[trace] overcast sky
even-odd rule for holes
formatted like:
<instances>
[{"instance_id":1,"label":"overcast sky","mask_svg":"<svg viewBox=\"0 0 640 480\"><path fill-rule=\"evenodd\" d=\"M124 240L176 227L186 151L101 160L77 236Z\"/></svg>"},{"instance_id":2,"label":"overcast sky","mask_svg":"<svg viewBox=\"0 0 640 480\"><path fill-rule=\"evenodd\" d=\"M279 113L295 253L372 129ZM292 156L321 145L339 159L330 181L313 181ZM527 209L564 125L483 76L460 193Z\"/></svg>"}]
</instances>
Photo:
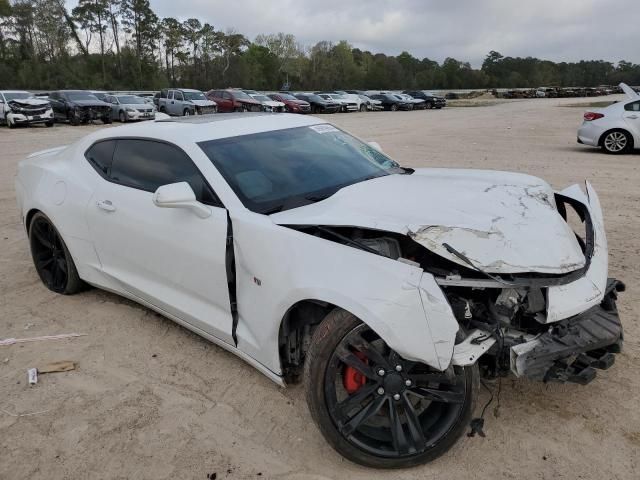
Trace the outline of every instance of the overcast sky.
<instances>
[{"instance_id":1,"label":"overcast sky","mask_svg":"<svg viewBox=\"0 0 640 480\"><path fill-rule=\"evenodd\" d=\"M573 61L583 59L601 59L616 62L622 59L640 64L640 0L321 0L151 0L152 9L161 17L172 16L182 20L193 17L212 24L218 30L234 29L253 40L258 33L293 33L301 43L310 45L322 40L347 40L358 48L395 55L405 50L420 58L427 57L441 62L448 56L480 66L485 55L491 50L496 50L506 56L531 56L558 61ZM78 0L67 0L71 8Z\"/></svg>"}]
</instances>

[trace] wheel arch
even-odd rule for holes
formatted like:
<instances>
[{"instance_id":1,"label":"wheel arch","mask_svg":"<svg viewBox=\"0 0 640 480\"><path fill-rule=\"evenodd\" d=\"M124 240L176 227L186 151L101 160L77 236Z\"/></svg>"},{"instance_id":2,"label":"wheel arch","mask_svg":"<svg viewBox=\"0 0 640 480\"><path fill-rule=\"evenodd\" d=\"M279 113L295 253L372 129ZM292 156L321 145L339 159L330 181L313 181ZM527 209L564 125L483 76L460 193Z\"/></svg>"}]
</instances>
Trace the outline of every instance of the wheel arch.
<instances>
[{"instance_id":1,"label":"wheel arch","mask_svg":"<svg viewBox=\"0 0 640 480\"><path fill-rule=\"evenodd\" d=\"M278 331L278 346L280 366L283 375L287 383L299 383L304 367L304 362L311 338L318 324L333 310L339 307L333 303L313 298L309 298L298 301L289 307L282 317Z\"/></svg>"},{"instance_id":2,"label":"wheel arch","mask_svg":"<svg viewBox=\"0 0 640 480\"><path fill-rule=\"evenodd\" d=\"M30 225L33 218L37 213L42 213L45 215L47 214L43 212L40 209L36 208L31 208L27 213L25 216L25 220L24 223L27 234L29 231Z\"/></svg>"},{"instance_id":3,"label":"wheel arch","mask_svg":"<svg viewBox=\"0 0 640 480\"><path fill-rule=\"evenodd\" d=\"M607 135L615 131L619 131L624 133L628 135L631 140L631 144L629 148L631 149L635 148L635 139L633 133L627 129L622 127L615 127L607 130L600 135L598 142L598 146L601 147L603 146L603 142Z\"/></svg>"}]
</instances>

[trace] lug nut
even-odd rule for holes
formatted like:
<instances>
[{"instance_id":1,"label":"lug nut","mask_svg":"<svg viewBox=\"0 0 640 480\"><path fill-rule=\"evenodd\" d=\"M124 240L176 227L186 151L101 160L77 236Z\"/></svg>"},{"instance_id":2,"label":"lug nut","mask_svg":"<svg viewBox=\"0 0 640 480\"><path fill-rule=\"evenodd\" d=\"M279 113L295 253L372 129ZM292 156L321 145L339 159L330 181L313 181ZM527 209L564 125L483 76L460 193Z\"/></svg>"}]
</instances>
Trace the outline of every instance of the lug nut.
<instances>
[{"instance_id":1,"label":"lug nut","mask_svg":"<svg viewBox=\"0 0 640 480\"><path fill-rule=\"evenodd\" d=\"M402 366L400 365L396 365L395 369L397 372L401 372L402 370Z\"/></svg>"},{"instance_id":2,"label":"lug nut","mask_svg":"<svg viewBox=\"0 0 640 480\"><path fill-rule=\"evenodd\" d=\"M393 395L393 399L397 401L400 400L401 396L400 398L400 394L397 393Z\"/></svg>"},{"instance_id":3,"label":"lug nut","mask_svg":"<svg viewBox=\"0 0 640 480\"><path fill-rule=\"evenodd\" d=\"M385 392L384 388L381 387L377 389L377 392L379 395L383 395Z\"/></svg>"},{"instance_id":4,"label":"lug nut","mask_svg":"<svg viewBox=\"0 0 640 480\"><path fill-rule=\"evenodd\" d=\"M410 379L406 379L408 380L405 380L405 384L408 388L409 387L412 385L412 381Z\"/></svg>"},{"instance_id":5,"label":"lug nut","mask_svg":"<svg viewBox=\"0 0 640 480\"><path fill-rule=\"evenodd\" d=\"M385 374L385 370L383 369L379 369L377 373L378 373L379 376L384 376Z\"/></svg>"}]
</instances>

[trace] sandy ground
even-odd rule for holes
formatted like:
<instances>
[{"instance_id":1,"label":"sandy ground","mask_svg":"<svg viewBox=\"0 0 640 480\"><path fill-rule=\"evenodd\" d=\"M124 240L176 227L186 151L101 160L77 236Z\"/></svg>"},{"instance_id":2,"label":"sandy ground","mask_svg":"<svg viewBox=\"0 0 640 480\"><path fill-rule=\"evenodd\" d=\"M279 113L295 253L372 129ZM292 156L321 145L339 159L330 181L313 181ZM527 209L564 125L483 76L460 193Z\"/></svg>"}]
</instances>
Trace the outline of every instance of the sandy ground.
<instances>
[{"instance_id":1,"label":"sandy ground","mask_svg":"<svg viewBox=\"0 0 640 480\"><path fill-rule=\"evenodd\" d=\"M373 471L346 462L327 445L311 421L300 385L282 390L239 359L143 307L96 289L71 297L56 296L44 288L36 276L15 204L13 182L17 161L30 152L72 141L99 126L0 130L0 338L79 332L89 335L71 340L0 347L0 479L120 478L151 479L202 479L216 472L217 478L352 479L398 478L403 479L519 478L639 479L640 453L640 359L638 315L640 311L640 230L637 218L640 201L640 154L612 157L574 143L583 109L558 106L577 101L546 99L513 101L477 108L460 108L432 111L333 115L330 120L364 138L377 141L405 166L471 167L521 171L544 177L558 188L590 178L603 201L610 248L610 273L626 282L629 290L621 297L620 308L626 335L625 349L612 368L587 386L533 383L504 379L497 418L490 407L486 425L487 438L462 438L450 452L427 466L393 473ZM27 384L26 368L66 359L80 362L77 371L45 375L35 388Z\"/></svg>"}]
</instances>

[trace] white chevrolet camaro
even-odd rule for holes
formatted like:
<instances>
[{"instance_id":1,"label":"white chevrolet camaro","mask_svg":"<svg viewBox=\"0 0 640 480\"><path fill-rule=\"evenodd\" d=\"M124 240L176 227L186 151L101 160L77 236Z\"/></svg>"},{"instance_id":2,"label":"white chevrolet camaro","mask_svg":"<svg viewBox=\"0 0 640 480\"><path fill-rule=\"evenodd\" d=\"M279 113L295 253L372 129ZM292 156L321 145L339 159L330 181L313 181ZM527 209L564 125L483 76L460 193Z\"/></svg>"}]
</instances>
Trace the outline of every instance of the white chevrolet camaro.
<instances>
[{"instance_id":1,"label":"white chevrolet camaro","mask_svg":"<svg viewBox=\"0 0 640 480\"><path fill-rule=\"evenodd\" d=\"M70 295L90 285L118 293L157 311L232 352L281 385L304 379L310 413L328 442L346 458L368 466L388 468L425 464L448 450L470 424L480 376L512 375L543 381L589 383L600 369L609 368L622 344L622 329L614 301L624 285L608 277L607 245L598 197L589 183L555 192L545 181L527 175L494 171L403 168L382 152L377 144L368 144L319 119L307 116L245 113L159 120L97 131L71 145L35 153L20 163L16 183L17 199L37 272L49 290ZM575 232L566 220L575 218Z\"/></svg>"}]
</instances>

